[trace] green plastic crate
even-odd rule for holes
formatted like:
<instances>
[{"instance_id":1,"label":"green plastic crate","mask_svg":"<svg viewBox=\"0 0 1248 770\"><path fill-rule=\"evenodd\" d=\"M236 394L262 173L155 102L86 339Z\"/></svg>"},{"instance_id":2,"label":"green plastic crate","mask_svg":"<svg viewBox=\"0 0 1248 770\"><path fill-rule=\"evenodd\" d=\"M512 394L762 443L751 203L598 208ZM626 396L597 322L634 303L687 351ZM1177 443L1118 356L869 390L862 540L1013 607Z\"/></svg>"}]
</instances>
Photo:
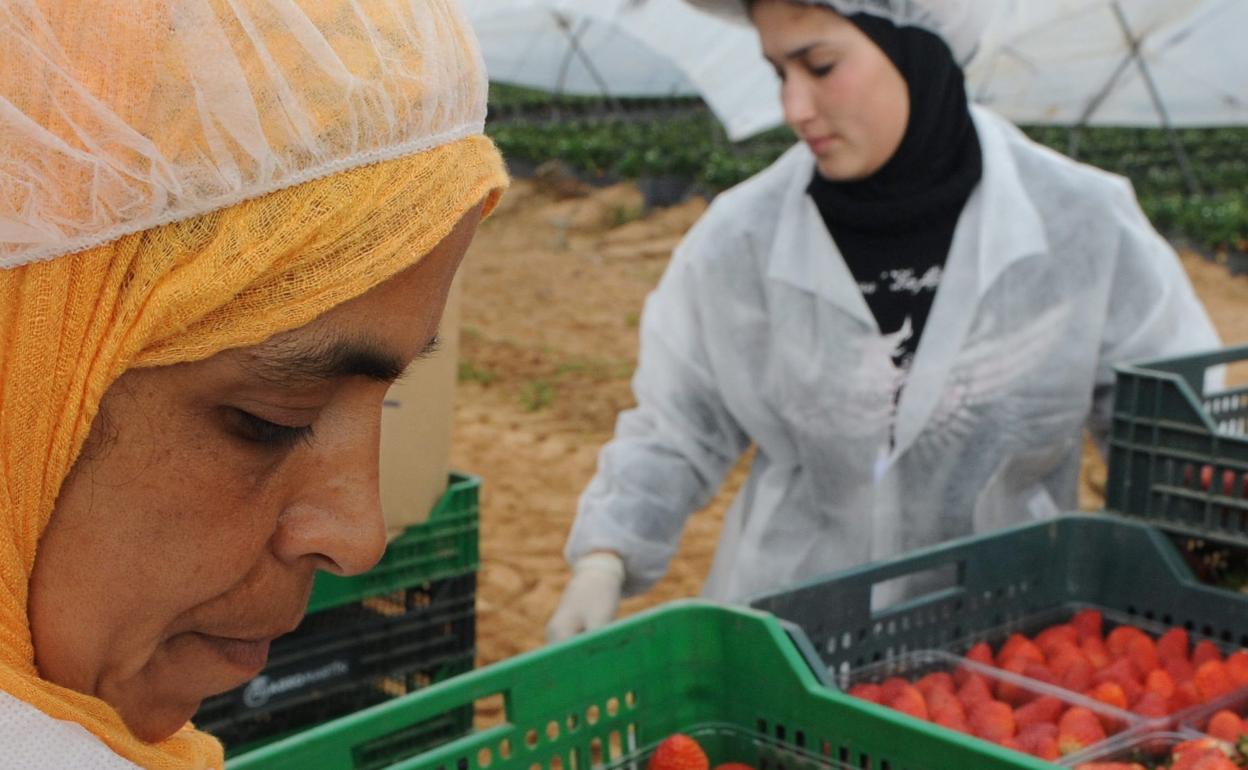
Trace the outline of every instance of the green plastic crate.
<instances>
[{"instance_id":1,"label":"green plastic crate","mask_svg":"<svg viewBox=\"0 0 1248 770\"><path fill-rule=\"evenodd\" d=\"M1210 368L1248 360L1248 345L1211 353L1123 366L1118 369L1109 452L1106 506L1111 511L1148 521L1173 532L1248 545L1248 388L1208 395L1204 391L1205 372Z\"/></svg>"},{"instance_id":2,"label":"green plastic crate","mask_svg":"<svg viewBox=\"0 0 1248 770\"><path fill-rule=\"evenodd\" d=\"M1056 610L1097 607L1134 618L1183 628L1224 643L1248 646L1248 596L1199 583L1165 532L1149 525L1110 515L1067 515L1048 521L950 542L892 560L848 570L754 599L751 605L800 626L822 660L837 676L862 666L891 659L913 650L940 649L960 651L967 641L1014 627L1023 629ZM873 594L900 583L910 583L901 601L873 608Z\"/></svg>"},{"instance_id":3,"label":"green plastic crate","mask_svg":"<svg viewBox=\"0 0 1248 770\"><path fill-rule=\"evenodd\" d=\"M447 490L436 504L427 521L410 527L388 545L380 562L369 572L353 577L341 577L322 572L317 573L307 612L312 613L429 582L476 571L480 565L478 541L480 477L451 473Z\"/></svg>"},{"instance_id":4,"label":"green plastic crate","mask_svg":"<svg viewBox=\"0 0 1248 770\"><path fill-rule=\"evenodd\" d=\"M699 602L681 602L635 617L578 638L481 669L395 701L356 714L232 760L230 770L584 770L605 767L637 767L652 746L674 732L720 736L707 745L713 763L731 760L748 763L761 770L848 766L881 770L1041 770L1051 765L844 695L825 687L801 650L804 638L799 630L788 631L771 615ZM427 724L485 698L503 701L505 722L413 756L402 748L408 737L419 739Z\"/></svg>"}]
</instances>

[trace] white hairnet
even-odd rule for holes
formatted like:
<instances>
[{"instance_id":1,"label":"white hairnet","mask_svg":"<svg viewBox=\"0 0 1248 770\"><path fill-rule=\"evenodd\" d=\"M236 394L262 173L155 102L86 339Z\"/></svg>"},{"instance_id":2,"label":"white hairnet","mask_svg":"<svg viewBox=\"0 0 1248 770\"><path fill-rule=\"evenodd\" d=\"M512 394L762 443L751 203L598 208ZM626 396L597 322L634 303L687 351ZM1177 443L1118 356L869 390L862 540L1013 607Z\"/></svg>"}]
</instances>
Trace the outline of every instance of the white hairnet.
<instances>
[{"instance_id":1,"label":"white hairnet","mask_svg":"<svg viewBox=\"0 0 1248 770\"><path fill-rule=\"evenodd\" d=\"M915 26L929 30L944 39L959 62L965 64L974 54L991 15L1007 4L1004 0L791 0L800 4L826 6L842 15L865 13L887 19L899 26ZM748 22L746 0L685 0L694 6L717 15Z\"/></svg>"},{"instance_id":2,"label":"white hairnet","mask_svg":"<svg viewBox=\"0 0 1248 770\"><path fill-rule=\"evenodd\" d=\"M95 246L121 236L217 209L327 174L432 148L482 131L485 113L486 75L477 44L455 0L331 3L314 0L179 0L139 3L128 0L98 0L88 17L65 23L66 8L52 0L8 0L0 5L0 269Z\"/></svg>"}]
</instances>

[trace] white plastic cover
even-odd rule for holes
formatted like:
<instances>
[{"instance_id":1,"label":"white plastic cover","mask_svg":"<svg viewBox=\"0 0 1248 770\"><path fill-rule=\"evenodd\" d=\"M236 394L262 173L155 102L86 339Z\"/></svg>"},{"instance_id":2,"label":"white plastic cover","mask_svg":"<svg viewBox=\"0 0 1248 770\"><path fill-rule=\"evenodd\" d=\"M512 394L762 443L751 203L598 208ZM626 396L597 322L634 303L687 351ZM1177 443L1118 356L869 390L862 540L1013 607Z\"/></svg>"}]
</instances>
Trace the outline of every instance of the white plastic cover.
<instances>
[{"instance_id":1,"label":"white plastic cover","mask_svg":"<svg viewBox=\"0 0 1248 770\"><path fill-rule=\"evenodd\" d=\"M1248 25L1248 2L1241 0L986 0L978 5L957 0L886 2L882 0L819 0L848 9L853 5L889 6L895 13L946 33L955 50L978 50L968 66L969 89L974 98L1019 123L1156 126L1162 120L1142 74L1149 71L1170 120L1177 126L1248 125L1248 47L1238 40ZM690 2L717 4L730 18L734 0L468 0L469 13L480 31L493 78L572 94L667 95L680 92L682 74L690 93L700 93L735 140L783 124L776 77L762 58L753 28L694 8ZM566 34L532 37L525 31L557 12L572 29L584 29L580 53L570 57ZM558 75L565 60L568 74L582 67L580 57L592 62L598 78ZM642 42L629 57L613 44L591 45L590 40L609 40L614 33L621 48L633 39ZM1131 57L1136 43L1145 69Z\"/></svg>"},{"instance_id":2,"label":"white plastic cover","mask_svg":"<svg viewBox=\"0 0 1248 770\"><path fill-rule=\"evenodd\" d=\"M456 0L328 4L290 0L170 0L166 3L98 0L93 17L68 25L49 21L66 10L47 0L8 0L0 5L0 268L67 253L345 169L425 150L482 131L485 113L486 77L480 55Z\"/></svg>"}]
</instances>

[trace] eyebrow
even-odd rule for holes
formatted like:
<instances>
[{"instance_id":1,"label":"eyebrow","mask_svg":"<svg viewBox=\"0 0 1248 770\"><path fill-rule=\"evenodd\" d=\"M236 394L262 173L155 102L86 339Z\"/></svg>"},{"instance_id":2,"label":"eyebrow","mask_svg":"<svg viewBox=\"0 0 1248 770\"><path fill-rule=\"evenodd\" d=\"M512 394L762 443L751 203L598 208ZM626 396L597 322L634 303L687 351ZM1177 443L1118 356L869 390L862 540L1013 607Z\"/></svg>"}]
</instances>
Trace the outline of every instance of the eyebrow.
<instances>
[{"instance_id":1,"label":"eyebrow","mask_svg":"<svg viewBox=\"0 0 1248 770\"><path fill-rule=\"evenodd\" d=\"M401 356L389 351L375 339L362 338L358 339L335 339L302 346L283 346L279 344L260 351L252 351L244 360L244 367L251 374L271 384L286 387L309 387L339 379L362 377L381 383L393 383L402 377L407 367ZM417 356L415 360L427 358L437 350L439 341L436 334Z\"/></svg>"},{"instance_id":2,"label":"eyebrow","mask_svg":"<svg viewBox=\"0 0 1248 770\"><path fill-rule=\"evenodd\" d=\"M782 58L786 60L792 60L799 59L805 56L814 49L822 45L827 45L826 41L816 41L792 50L784 54ZM770 56L764 55L765 59L775 65L775 61Z\"/></svg>"}]
</instances>

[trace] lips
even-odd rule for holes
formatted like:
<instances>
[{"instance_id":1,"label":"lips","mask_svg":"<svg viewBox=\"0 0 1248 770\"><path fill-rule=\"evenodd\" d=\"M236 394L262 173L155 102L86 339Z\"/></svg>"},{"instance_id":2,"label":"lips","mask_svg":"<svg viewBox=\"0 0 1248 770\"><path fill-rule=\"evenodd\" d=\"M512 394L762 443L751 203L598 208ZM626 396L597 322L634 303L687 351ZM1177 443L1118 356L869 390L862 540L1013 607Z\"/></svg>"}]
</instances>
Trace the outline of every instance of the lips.
<instances>
[{"instance_id":1,"label":"lips","mask_svg":"<svg viewBox=\"0 0 1248 770\"><path fill-rule=\"evenodd\" d=\"M235 667L254 673L261 671L266 664L272 639L268 638L254 640L250 640L200 634L200 638L217 654L227 662Z\"/></svg>"},{"instance_id":2,"label":"lips","mask_svg":"<svg viewBox=\"0 0 1248 770\"><path fill-rule=\"evenodd\" d=\"M820 137L804 137L804 140L815 155L821 155L829 149L836 141L836 136L822 136Z\"/></svg>"}]
</instances>

